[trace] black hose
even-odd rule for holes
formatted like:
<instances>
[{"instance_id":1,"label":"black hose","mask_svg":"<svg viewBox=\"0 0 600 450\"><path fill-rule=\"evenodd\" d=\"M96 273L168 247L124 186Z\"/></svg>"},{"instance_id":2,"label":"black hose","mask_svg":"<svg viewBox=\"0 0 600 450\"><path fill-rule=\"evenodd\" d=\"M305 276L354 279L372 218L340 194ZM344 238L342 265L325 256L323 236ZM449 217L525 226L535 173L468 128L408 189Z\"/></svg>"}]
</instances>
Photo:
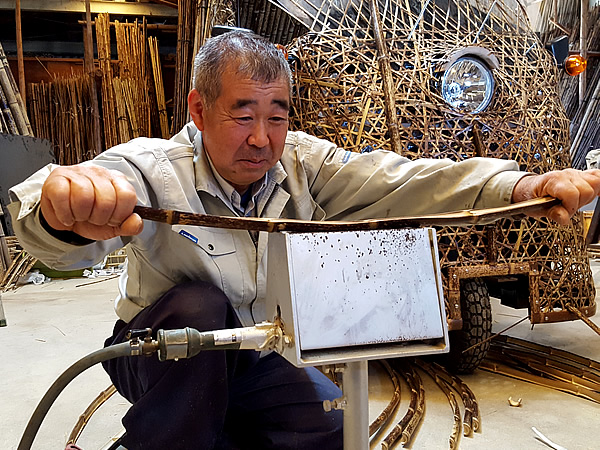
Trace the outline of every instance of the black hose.
<instances>
[{"instance_id":1,"label":"black hose","mask_svg":"<svg viewBox=\"0 0 600 450\"><path fill-rule=\"evenodd\" d=\"M42 422L50 408L58 396L71 381L81 373L96 364L104 361L123 356L130 356L132 353L132 347L129 341L119 344L113 345L94 352L82 358L71 366L64 372L59 377L48 390L38 405L29 421L18 446L16 450L29 450L31 447Z\"/></svg>"}]
</instances>

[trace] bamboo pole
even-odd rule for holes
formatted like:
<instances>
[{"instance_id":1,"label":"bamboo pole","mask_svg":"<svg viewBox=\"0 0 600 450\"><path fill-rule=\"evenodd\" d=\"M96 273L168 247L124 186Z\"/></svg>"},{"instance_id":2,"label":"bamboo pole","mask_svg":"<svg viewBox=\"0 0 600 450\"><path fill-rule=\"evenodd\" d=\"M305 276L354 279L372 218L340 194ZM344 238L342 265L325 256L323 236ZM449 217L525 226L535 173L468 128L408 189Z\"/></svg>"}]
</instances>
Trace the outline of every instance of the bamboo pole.
<instances>
[{"instance_id":1,"label":"bamboo pole","mask_svg":"<svg viewBox=\"0 0 600 450\"><path fill-rule=\"evenodd\" d=\"M26 100L26 89L24 67L23 54L23 50L21 22L21 0L16 0L15 9L16 31L17 55L18 68L19 88L22 99L24 103Z\"/></svg>"},{"instance_id":2,"label":"bamboo pole","mask_svg":"<svg viewBox=\"0 0 600 450\"><path fill-rule=\"evenodd\" d=\"M7 133L14 134L19 134L19 131L17 127L11 110L3 89L2 89L0 85L0 106L2 110L3 121L6 123L4 127ZM0 68L0 72L3 70Z\"/></svg>"},{"instance_id":3,"label":"bamboo pole","mask_svg":"<svg viewBox=\"0 0 600 450\"><path fill-rule=\"evenodd\" d=\"M168 138L169 132L168 119L164 94L164 86L157 39L154 37L148 37L154 84L157 100L157 104L159 116L161 135L162 138Z\"/></svg>"},{"instance_id":4,"label":"bamboo pole","mask_svg":"<svg viewBox=\"0 0 600 450\"><path fill-rule=\"evenodd\" d=\"M396 153L401 154L401 141L395 103L395 93L388 50L385 41L381 27L381 20L378 8L378 3L374 0L370 0L370 5L373 28L378 54L378 60L380 71L382 76L385 100L384 105L387 121L387 125L390 136L390 145L392 150Z\"/></svg>"},{"instance_id":5,"label":"bamboo pole","mask_svg":"<svg viewBox=\"0 0 600 450\"><path fill-rule=\"evenodd\" d=\"M85 41L84 49L85 53L85 63L86 71L92 80L90 85L92 93L91 98L92 115L94 125L92 130L94 147L94 156L98 155L101 152L102 146L100 121L100 117L95 78L94 50L93 46L92 27L90 0L85 0L86 12Z\"/></svg>"}]
</instances>

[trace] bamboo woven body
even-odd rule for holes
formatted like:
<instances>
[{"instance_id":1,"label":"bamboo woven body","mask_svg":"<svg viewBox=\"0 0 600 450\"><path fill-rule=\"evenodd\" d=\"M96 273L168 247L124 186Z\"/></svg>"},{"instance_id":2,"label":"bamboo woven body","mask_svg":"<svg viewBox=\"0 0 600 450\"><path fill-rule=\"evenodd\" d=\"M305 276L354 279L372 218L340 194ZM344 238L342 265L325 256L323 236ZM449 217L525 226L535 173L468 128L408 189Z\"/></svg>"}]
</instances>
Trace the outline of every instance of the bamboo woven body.
<instances>
[{"instance_id":1,"label":"bamboo woven body","mask_svg":"<svg viewBox=\"0 0 600 450\"><path fill-rule=\"evenodd\" d=\"M557 93L557 70L552 57L531 30L523 8L512 1L402 1L378 2L381 34L388 54L382 55L378 49L369 1L353 0L347 4L333 2L322 8L316 28L322 31L303 36L289 45L289 53L295 57L294 74L297 88L293 101L294 127L333 141L342 147L357 152L379 149L395 150L409 158L450 158L457 161L476 156L486 156L515 159L523 170L539 173L569 167L569 123ZM545 220L501 220L492 227L443 227L439 233L439 245L445 283L446 299L450 318L460 318L460 305L447 276L453 268L479 267L479 276L494 275L494 267L530 267L532 322L575 319L564 307L569 302L592 315L595 310L595 292L584 243L581 217L576 216L571 225L564 227L552 224ZM443 65L453 53L470 46L477 46L491 51L499 62L494 74L496 85L492 104L483 112L467 116L456 113L442 99L438 87ZM387 91L381 58L387 59L392 73L393 91ZM385 110L391 94L395 105L395 115ZM396 133L399 141L391 142ZM398 134L393 131L397 122Z\"/></svg>"}]
</instances>

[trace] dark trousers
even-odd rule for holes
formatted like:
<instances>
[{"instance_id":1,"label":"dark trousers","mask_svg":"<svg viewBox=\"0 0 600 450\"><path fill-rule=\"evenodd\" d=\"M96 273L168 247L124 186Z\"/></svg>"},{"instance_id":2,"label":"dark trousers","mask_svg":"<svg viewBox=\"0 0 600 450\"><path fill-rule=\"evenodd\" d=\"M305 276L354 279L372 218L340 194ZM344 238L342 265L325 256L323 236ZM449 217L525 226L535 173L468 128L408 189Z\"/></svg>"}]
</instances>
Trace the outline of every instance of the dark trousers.
<instances>
[{"instance_id":1,"label":"dark trousers","mask_svg":"<svg viewBox=\"0 0 600 450\"><path fill-rule=\"evenodd\" d=\"M129 449L279 449L314 449L329 450L342 448L342 415L341 411L323 412L322 400L338 398L342 392L316 368L297 369L276 353L261 358L252 350L203 351L190 359L160 362L157 357L124 357L106 361L103 365L120 394L131 402L132 406L123 419L126 432L122 445ZM215 286L202 282L191 282L173 288L152 305L141 312L128 324L118 320L112 337L106 340L105 345L123 342L127 331L134 328L151 327L155 336L158 329L174 329L188 326L203 331L240 327L240 323L226 296Z\"/></svg>"}]
</instances>

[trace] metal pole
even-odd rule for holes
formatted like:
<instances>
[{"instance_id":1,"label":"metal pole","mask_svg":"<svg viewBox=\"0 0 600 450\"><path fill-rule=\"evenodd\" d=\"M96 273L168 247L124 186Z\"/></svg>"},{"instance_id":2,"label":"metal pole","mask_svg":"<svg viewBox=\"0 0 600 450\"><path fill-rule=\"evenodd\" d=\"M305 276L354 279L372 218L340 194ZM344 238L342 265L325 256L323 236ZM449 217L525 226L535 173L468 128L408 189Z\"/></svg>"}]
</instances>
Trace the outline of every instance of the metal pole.
<instances>
[{"instance_id":1,"label":"metal pole","mask_svg":"<svg viewBox=\"0 0 600 450\"><path fill-rule=\"evenodd\" d=\"M588 10L589 0L581 0L580 13L580 55L585 59L587 59L587 28ZM582 105L584 101L586 92L586 72L584 72L579 75L579 105Z\"/></svg>"},{"instance_id":2,"label":"metal pole","mask_svg":"<svg viewBox=\"0 0 600 450\"><path fill-rule=\"evenodd\" d=\"M369 434L368 430L369 426L368 387L368 361L351 362L346 363L342 378L342 386L343 396L346 400L346 405L343 411L343 446L344 450L367 450L369 447Z\"/></svg>"}]
</instances>

